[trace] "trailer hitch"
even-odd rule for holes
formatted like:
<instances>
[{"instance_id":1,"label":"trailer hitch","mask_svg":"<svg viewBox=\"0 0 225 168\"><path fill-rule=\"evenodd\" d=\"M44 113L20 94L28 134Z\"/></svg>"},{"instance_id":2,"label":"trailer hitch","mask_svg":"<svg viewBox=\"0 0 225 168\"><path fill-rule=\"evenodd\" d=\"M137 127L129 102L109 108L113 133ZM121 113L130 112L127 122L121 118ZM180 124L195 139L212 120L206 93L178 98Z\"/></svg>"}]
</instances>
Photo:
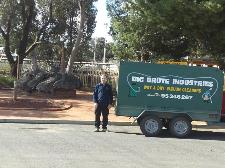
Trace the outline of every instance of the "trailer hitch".
<instances>
[{"instance_id":1,"label":"trailer hitch","mask_svg":"<svg viewBox=\"0 0 225 168\"><path fill-rule=\"evenodd\" d=\"M144 109L137 117L133 117L134 119L134 120L131 124L131 125L135 123L138 119L139 118L140 118L145 111ZM130 118L131 118L131 117L130 116Z\"/></svg>"}]
</instances>

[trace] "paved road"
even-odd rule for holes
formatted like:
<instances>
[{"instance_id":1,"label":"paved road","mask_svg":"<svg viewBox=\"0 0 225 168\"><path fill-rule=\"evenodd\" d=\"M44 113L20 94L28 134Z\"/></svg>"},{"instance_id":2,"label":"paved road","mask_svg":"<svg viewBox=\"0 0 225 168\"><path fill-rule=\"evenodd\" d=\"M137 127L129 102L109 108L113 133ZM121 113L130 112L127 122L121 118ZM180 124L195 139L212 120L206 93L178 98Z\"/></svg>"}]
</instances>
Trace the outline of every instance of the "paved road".
<instances>
[{"instance_id":1,"label":"paved road","mask_svg":"<svg viewBox=\"0 0 225 168\"><path fill-rule=\"evenodd\" d=\"M0 124L0 167L3 168L86 168L141 168L145 167L170 168L204 168L220 168L224 167L225 161L225 130L220 130L217 132L212 132L208 130L204 131L196 131L187 139L181 139L173 138L165 132L160 137L148 138L142 135L138 127L110 126L110 132L104 133L103 132L95 133L92 126L76 125L54 125L22 124Z\"/></svg>"}]
</instances>

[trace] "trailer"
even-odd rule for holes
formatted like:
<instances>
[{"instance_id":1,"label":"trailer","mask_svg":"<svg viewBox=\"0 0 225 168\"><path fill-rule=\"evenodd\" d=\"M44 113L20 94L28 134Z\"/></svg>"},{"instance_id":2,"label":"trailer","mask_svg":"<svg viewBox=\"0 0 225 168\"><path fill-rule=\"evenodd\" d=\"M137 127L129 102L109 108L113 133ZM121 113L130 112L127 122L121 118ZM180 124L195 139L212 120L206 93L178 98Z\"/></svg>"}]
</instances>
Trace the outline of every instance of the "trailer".
<instances>
[{"instance_id":1,"label":"trailer","mask_svg":"<svg viewBox=\"0 0 225 168\"><path fill-rule=\"evenodd\" d=\"M223 102L223 91L224 75L222 71L216 68L204 67L193 67L181 65L154 64L150 63L132 62L120 62L116 107L116 115L121 116L134 117L139 125L142 132L145 136L157 136L161 131L164 126L173 135L180 138L190 135L192 128L191 121L205 121L209 123L221 124L225 119L225 111Z\"/></svg>"}]
</instances>

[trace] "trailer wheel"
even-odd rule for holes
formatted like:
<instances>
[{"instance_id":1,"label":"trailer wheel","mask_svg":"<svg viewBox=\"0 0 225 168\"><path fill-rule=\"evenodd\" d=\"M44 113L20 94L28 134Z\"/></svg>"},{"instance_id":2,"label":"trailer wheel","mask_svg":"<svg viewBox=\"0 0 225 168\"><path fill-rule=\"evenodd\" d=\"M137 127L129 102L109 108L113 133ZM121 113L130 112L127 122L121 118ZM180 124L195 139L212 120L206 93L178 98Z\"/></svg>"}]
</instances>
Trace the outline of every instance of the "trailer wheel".
<instances>
[{"instance_id":1,"label":"trailer wheel","mask_svg":"<svg viewBox=\"0 0 225 168\"><path fill-rule=\"evenodd\" d=\"M142 132L145 136L150 137L157 136L160 132L162 128L162 121L156 116L147 116L143 118L140 122L140 128Z\"/></svg>"},{"instance_id":2,"label":"trailer wheel","mask_svg":"<svg viewBox=\"0 0 225 168\"><path fill-rule=\"evenodd\" d=\"M177 117L173 119L172 119L169 124L169 129L171 134L176 137L181 138L188 136L191 133L192 127L191 121L188 118L184 117Z\"/></svg>"}]
</instances>

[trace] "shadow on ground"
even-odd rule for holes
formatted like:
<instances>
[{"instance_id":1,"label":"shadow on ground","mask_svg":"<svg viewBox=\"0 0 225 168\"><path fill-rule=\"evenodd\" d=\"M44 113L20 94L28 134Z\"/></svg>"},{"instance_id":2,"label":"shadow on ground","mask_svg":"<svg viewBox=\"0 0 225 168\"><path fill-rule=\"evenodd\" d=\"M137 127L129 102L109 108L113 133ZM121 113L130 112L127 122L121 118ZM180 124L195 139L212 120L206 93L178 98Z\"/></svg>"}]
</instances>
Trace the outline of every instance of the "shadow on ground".
<instances>
[{"instance_id":1,"label":"shadow on ground","mask_svg":"<svg viewBox=\"0 0 225 168\"><path fill-rule=\"evenodd\" d=\"M221 141L225 141L225 132L214 132L217 130L213 131L207 131L209 130L205 131L201 130L202 131L198 130L193 130L189 136L183 139L188 139L205 140L212 140ZM164 130L163 130L159 137L162 138L175 138L177 137L173 137L169 132L170 131Z\"/></svg>"},{"instance_id":2,"label":"shadow on ground","mask_svg":"<svg viewBox=\"0 0 225 168\"><path fill-rule=\"evenodd\" d=\"M119 134L124 134L137 135L144 135L142 133L138 133L125 131L113 131L109 130L108 132Z\"/></svg>"},{"instance_id":3,"label":"shadow on ground","mask_svg":"<svg viewBox=\"0 0 225 168\"><path fill-rule=\"evenodd\" d=\"M225 132L206 131L199 131L193 130L191 134L187 137L183 139L185 139L208 140L225 141ZM173 138L180 139L175 137L174 137L168 132L170 131L164 130L160 133L161 134L156 137L159 138ZM118 134L127 134L136 135L140 135L145 136L141 133L125 131L108 131L110 132ZM145 137L148 138L152 138L150 137Z\"/></svg>"}]
</instances>

